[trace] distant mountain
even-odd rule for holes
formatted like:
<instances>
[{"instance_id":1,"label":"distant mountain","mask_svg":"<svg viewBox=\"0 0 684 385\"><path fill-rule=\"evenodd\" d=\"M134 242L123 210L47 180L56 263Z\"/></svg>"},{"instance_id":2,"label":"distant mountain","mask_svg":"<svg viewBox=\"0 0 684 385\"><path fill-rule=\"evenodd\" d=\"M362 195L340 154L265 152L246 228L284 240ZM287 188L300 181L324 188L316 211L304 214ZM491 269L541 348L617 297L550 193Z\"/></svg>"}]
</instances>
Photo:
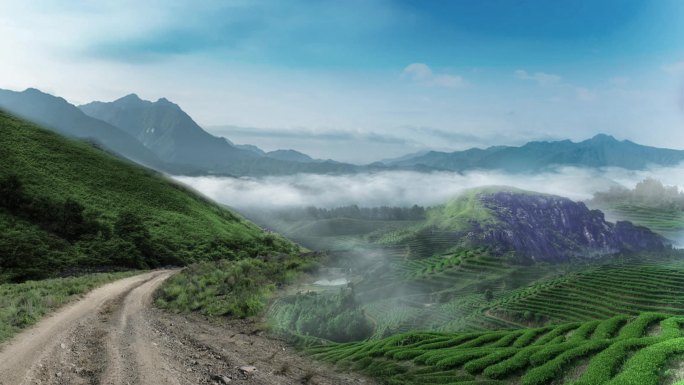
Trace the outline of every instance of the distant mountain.
<instances>
[{"instance_id":1,"label":"distant mountain","mask_svg":"<svg viewBox=\"0 0 684 385\"><path fill-rule=\"evenodd\" d=\"M187 114L177 105L163 98L155 102L142 100L135 93L112 102L94 102L80 106L81 110L90 116L104 121L125 131L137 139L164 161L196 167L203 173L239 175L267 175L290 174L301 172L321 173L340 172L353 172L357 170L356 166L329 161L315 162L305 154L290 150L282 150L269 153L265 153L256 146L234 144L225 138L213 136L204 130Z\"/></svg>"},{"instance_id":2,"label":"distant mountain","mask_svg":"<svg viewBox=\"0 0 684 385\"><path fill-rule=\"evenodd\" d=\"M174 163L191 164L209 170L219 170L222 166L232 162L258 158L258 154L253 151L236 147L225 139L213 136L205 131L188 115L177 105L163 98L155 102L146 101L141 99L134 93L110 103L95 102L80 106L81 110L90 116L104 121L127 132L138 140L163 160Z\"/></svg>"},{"instance_id":3,"label":"distant mountain","mask_svg":"<svg viewBox=\"0 0 684 385\"><path fill-rule=\"evenodd\" d=\"M94 140L101 146L138 163L154 168L164 170L169 168L155 154L126 132L112 125L89 116L62 98L53 96L30 88L22 92L0 90L0 108L19 116L52 129L64 135L84 139Z\"/></svg>"},{"instance_id":4,"label":"distant mountain","mask_svg":"<svg viewBox=\"0 0 684 385\"><path fill-rule=\"evenodd\" d=\"M305 163L314 162L315 160L309 156L300 152L293 150L277 150L266 153L266 156L275 159Z\"/></svg>"},{"instance_id":5,"label":"distant mountain","mask_svg":"<svg viewBox=\"0 0 684 385\"><path fill-rule=\"evenodd\" d=\"M602 211L588 209L583 203L557 196L524 191L507 187L490 187L470 190L440 206L429 209L426 220L408 232L399 241L423 255L430 255L461 246L472 247L489 247L504 253L513 251L518 259L541 262L565 262L573 258L593 258L625 252L663 250L669 241L645 227L636 226L629 222L607 222Z\"/></svg>"},{"instance_id":6,"label":"distant mountain","mask_svg":"<svg viewBox=\"0 0 684 385\"><path fill-rule=\"evenodd\" d=\"M598 167L618 167L635 170L644 169L651 165L672 166L684 161L684 151L643 146L627 140L619 141L611 136L600 134L592 138L581 142L573 142L569 140L551 142L547 141L530 142L520 147L498 146L481 149L476 148L449 153L433 151L406 158L385 162L386 165L400 168L411 167L422 167L440 170L463 171L475 169L496 170L511 172L523 172L538 171L555 166Z\"/></svg>"}]
</instances>

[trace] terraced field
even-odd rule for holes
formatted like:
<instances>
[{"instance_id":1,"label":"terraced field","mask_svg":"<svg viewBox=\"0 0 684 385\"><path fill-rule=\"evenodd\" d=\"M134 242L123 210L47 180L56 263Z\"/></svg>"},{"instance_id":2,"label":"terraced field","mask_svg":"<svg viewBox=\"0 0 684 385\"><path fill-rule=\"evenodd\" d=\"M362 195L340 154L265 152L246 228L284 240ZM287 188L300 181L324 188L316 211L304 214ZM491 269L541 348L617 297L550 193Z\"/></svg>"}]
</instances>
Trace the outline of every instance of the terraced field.
<instances>
[{"instance_id":1,"label":"terraced field","mask_svg":"<svg viewBox=\"0 0 684 385\"><path fill-rule=\"evenodd\" d=\"M548 327L451 334L424 332L405 333L376 341L327 345L310 348L307 352L314 357L334 364L342 368L352 368L380 378L388 384L404 385L415 384L509 384L532 385L555 384L590 385L631 385L684 384L684 337L682 333L684 318L657 313L643 313L635 317L621 315L606 319L562 324Z\"/></svg>"},{"instance_id":2,"label":"terraced field","mask_svg":"<svg viewBox=\"0 0 684 385\"><path fill-rule=\"evenodd\" d=\"M669 262L664 261L645 263L639 262L600 266L586 271L569 274L561 278L543 282L512 292L492 305L491 311L505 318L519 318L521 314L527 314L527 318L533 317L555 323L607 318L617 314L634 315L644 312L655 311L675 315L684 315L684 263L676 260Z\"/></svg>"},{"instance_id":3,"label":"terraced field","mask_svg":"<svg viewBox=\"0 0 684 385\"><path fill-rule=\"evenodd\" d=\"M496 256L483 249L459 250L426 258L408 258L404 249L397 248L387 252L388 270L363 281L356 288L357 298L363 303L366 313L377 321L378 329L375 338L394 333L415 330L427 330L448 332L520 327L521 323L498 314L484 312L490 305L504 298L513 290L526 287L534 282L545 281L564 273L567 266L538 266L534 268L509 263L504 256ZM492 299L486 300L485 291L491 291Z\"/></svg>"},{"instance_id":4,"label":"terraced field","mask_svg":"<svg viewBox=\"0 0 684 385\"><path fill-rule=\"evenodd\" d=\"M658 233L672 240L681 240L684 235L684 211L669 209L650 207L627 203L621 203L608 206L600 206L598 207L610 217L623 220L628 220L639 225L645 226Z\"/></svg>"}]
</instances>

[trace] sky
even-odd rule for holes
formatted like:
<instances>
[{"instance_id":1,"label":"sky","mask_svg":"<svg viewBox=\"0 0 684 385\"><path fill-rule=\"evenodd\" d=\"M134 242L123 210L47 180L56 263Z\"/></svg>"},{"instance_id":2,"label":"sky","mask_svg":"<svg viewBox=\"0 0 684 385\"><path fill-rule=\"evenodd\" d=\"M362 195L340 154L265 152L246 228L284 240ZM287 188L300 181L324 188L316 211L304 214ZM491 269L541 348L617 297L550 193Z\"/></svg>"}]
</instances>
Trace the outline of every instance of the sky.
<instances>
[{"instance_id":1,"label":"sky","mask_svg":"<svg viewBox=\"0 0 684 385\"><path fill-rule=\"evenodd\" d=\"M531 140L585 139L601 132L653 146L684 148L684 6L683 0L572 0L557 2L543 0L439 1L375 0L322 1L308 0L162 1L116 1L0 0L0 88L22 90L32 86L79 104L95 100L110 101L132 92L152 101L164 96L183 107L201 126L238 144L253 143L267 150L292 147L316 157L363 163L429 149L449 151L494 145L518 145Z\"/></svg>"}]
</instances>

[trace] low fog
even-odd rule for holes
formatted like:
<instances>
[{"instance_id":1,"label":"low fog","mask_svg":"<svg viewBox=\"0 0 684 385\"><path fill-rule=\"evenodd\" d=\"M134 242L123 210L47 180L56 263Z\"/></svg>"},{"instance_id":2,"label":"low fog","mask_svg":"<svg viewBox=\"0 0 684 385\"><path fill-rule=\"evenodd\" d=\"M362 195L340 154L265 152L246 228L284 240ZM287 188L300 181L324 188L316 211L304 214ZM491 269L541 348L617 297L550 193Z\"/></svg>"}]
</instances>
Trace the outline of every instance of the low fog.
<instances>
[{"instance_id":1,"label":"low fog","mask_svg":"<svg viewBox=\"0 0 684 385\"><path fill-rule=\"evenodd\" d=\"M439 204L469 188L490 185L506 185L528 190L559 195L576 200L590 199L594 192L605 190L618 184L631 189L640 181L649 177L657 179L668 185L684 186L684 164L675 167L636 171L614 168L595 170L566 167L543 173L529 174L508 174L490 171L475 171L466 173L442 172L425 173L408 171L394 171L348 175L324 175L302 174L287 176L252 178L208 177L174 177L178 180L193 187L202 193L219 202L238 209L272 209L307 206L330 208L354 204L365 207L422 205L429 206Z\"/></svg>"}]
</instances>

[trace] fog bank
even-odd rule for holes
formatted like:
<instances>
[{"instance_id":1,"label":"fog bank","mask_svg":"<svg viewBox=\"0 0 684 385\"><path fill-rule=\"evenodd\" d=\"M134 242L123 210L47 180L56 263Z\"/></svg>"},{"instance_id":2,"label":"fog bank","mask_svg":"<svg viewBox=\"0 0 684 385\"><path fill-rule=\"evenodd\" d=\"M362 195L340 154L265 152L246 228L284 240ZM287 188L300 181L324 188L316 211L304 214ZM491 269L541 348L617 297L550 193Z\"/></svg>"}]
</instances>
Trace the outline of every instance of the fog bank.
<instances>
[{"instance_id":1,"label":"fog bank","mask_svg":"<svg viewBox=\"0 0 684 385\"><path fill-rule=\"evenodd\" d=\"M534 174L508 174L492 171L475 171L462 174L451 172L436 172L426 173L407 171L394 171L348 175L323 175L301 174L296 175L253 178L207 177L174 177L180 181L189 185L216 201L238 209L259 208L277 208L301 206L336 207L353 204L366 207L383 206L406 206L415 204L426 206L439 204L469 188L490 185L506 185L528 190L565 196L575 200L590 199L594 192L605 190L614 185L621 185L631 189L640 181L648 177L659 179L666 185L684 186L684 163L678 167L656 168L645 171L633 171L615 168L595 170L566 167L547 172Z\"/></svg>"}]
</instances>

